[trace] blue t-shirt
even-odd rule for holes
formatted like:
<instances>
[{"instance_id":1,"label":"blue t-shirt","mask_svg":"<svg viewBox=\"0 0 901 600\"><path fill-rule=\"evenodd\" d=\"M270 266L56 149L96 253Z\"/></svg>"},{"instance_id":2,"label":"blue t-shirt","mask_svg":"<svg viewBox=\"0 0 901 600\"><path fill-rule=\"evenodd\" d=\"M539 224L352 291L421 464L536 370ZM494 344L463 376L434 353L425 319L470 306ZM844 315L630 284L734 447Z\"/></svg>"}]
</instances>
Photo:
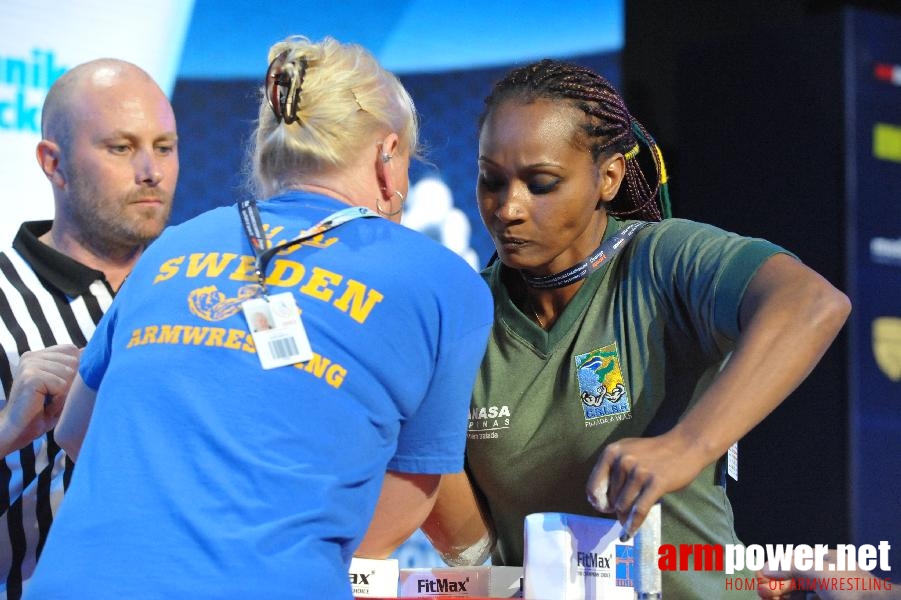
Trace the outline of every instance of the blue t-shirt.
<instances>
[{"instance_id":1,"label":"blue t-shirt","mask_svg":"<svg viewBox=\"0 0 901 600\"><path fill-rule=\"evenodd\" d=\"M83 354L80 374L99 393L75 473L28 592L31 598L351 598L347 565L373 514L386 469L414 473L443 473L461 470L470 394L492 320L492 297L477 273L456 255L420 233L379 218L358 218L274 256L266 271L269 294L293 293L314 355L304 363L263 371L240 303L255 293L254 254L234 206L216 209L166 231L143 255ZM288 240L345 205L331 198L292 192L257 205L273 244Z\"/></svg>"}]
</instances>

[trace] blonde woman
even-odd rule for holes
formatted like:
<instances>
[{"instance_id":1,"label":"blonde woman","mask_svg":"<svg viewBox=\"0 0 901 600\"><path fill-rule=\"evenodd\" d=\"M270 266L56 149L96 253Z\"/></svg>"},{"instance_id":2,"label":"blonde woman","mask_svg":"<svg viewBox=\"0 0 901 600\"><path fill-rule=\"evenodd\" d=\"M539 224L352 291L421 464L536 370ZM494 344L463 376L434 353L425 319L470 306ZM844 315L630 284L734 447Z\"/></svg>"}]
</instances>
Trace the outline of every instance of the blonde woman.
<instances>
[{"instance_id":1,"label":"blonde woman","mask_svg":"<svg viewBox=\"0 0 901 600\"><path fill-rule=\"evenodd\" d=\"M492 320L490 293L477 274L451 251L397 223L408 187L408 166L417 149L417 121L413 104L400 82L360 46L292 37L271 47L251 163L259 200L219 208L169 230L144 255L87 349L59 426L60 443L78 463L77 471L31 590L31 598L352 598L347 571L352 554L384 557L418 527L431 508L440 474L462 469L468 399ZM253 316L262 311L272 319L270 329L254 331Z\"/></svg>"}]
</instances>

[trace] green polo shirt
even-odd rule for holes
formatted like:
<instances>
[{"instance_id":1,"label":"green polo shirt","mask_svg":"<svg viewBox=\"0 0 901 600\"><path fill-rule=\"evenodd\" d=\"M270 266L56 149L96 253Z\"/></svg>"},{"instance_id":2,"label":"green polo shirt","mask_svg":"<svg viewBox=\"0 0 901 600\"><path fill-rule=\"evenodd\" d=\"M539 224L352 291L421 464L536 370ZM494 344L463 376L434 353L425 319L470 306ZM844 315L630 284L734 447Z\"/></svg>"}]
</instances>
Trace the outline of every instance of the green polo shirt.
<instances>
[{"instance_id":1,"label":"green polo shirt","mask_svg":"<svg viewBox=\"0 0 901 600\"><path fill-rule=\"evenodd\" d=\"M519 274L497 262L483 273L495 297L495 323L476 384L471 407L467 452L468 468L484 498L499 538L491 561L496 565L523 565L523 518L538 511L598 515L586 499L586 482L604 446L622 438L655 436L669 430L705 390L733 348L739 334L739 306L746 287L763 262L783 249L763 240L742 237L711 226L680 219L670 219L643 229L603 267L591 274L547 333L512 302L507 288ZM707 466L686 489L664 496L662 508L663 544L738 544L721 461ZM720 572L664 572L664 591L670 598L729 598L727 575ZM610 219L604 238L609 238L630 222ZM728 578L753 577L753 572L739 572Z\"/></svg>"}]
</instances>

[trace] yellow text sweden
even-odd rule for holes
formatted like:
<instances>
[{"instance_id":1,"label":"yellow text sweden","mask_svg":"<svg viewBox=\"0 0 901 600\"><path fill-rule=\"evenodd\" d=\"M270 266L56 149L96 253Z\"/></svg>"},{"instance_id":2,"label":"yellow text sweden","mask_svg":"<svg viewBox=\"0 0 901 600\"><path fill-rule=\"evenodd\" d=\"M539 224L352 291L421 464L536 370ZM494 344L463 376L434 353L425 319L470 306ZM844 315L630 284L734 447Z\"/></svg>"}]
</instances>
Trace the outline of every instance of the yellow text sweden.
<instances>
[{"instance_id":1,"label":"yellow text sweden","mask_svg":"<svg viewBox=\"0 0 901 600\"><path fill-rule=\"evenodd\" d=\"M265 280L268 286L282 288L296 288L299 293L331 304L357 322L363 324L372 310L384 297L382 293L354 279L347 279L341 274L318 267L307 268L303 263L285 258L275 258L271 263ZM199 253L171 258L162 264L153 282L155 284L166 281L179 274L187 278L205 277L212 278L225 277L235 281L256 282L255 260L253 256L214 252L210 253Z\"/></svg>"}]
</instances>

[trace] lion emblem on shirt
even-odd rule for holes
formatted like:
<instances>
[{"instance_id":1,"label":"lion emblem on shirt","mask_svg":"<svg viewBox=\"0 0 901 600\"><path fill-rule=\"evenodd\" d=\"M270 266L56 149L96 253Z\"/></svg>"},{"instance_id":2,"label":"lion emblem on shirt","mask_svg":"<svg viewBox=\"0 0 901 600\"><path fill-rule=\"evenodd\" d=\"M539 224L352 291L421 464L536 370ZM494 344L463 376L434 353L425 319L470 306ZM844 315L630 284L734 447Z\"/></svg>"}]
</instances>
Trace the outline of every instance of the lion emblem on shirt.
<instances>
[{"instance_id":1,"label":"lion emblem on shirt","mask_svg":"<svg viewBox=\"0 0 901 600\"><path fill-rule=\"evenodd\" d=\"M205 320L214 322L223 320L241 311L241 304L247 300L261 295L261 288L255 284L242 286L238 291L236 297L230 299L214 285L206 286L194 290L189 294L188 301L189 307L192 313Z\"/></svg>"}]
</instances>

